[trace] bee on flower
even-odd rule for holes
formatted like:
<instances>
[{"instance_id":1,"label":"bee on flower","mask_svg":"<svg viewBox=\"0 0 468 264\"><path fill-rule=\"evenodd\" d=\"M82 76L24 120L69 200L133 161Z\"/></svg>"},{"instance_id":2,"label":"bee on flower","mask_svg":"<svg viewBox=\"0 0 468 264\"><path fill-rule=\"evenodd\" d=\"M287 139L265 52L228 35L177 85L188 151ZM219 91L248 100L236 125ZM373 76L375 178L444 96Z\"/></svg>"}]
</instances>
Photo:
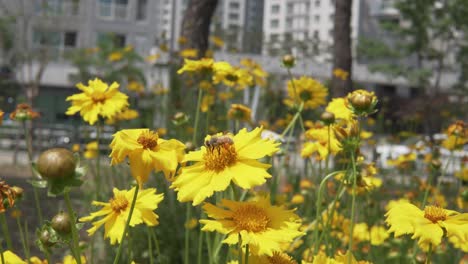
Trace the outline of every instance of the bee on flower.
<instances>
[{"instance_id":1,"label":"bee on flower","mask_svg":"<svg viewBox=\"0 0 468 264\"><path fill-rule=\"evenodd\" d=\"M272 176L266 171L271 165L262 163L257 160L266 156L270 156L277 152L279 143L266 139L261 139L262 128L257 128L250 132L244 128L235 135L224 135L220 134L205 137L205 146L201 146L201 150L189 152L182 162L195 161L193 165L184 167L170 187L174 189L178 192L178 200L182 202L193 201L193 205L198 205L216 192L224 191L232 182L243 189L247 189L264 184L266 179Z\"/></svg>"}]
</instances>

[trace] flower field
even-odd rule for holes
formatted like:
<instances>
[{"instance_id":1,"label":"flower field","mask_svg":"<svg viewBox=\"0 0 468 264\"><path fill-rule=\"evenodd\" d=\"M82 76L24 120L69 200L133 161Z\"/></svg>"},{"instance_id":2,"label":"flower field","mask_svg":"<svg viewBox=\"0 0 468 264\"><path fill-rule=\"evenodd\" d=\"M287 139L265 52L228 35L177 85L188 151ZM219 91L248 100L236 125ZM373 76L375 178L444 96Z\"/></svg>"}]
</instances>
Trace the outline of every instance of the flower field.
<instances>
[{"instance_id":1,"label":"flower field","mask_svg":"<svg viewBox=\"0 0 468 264\"><path fill-rule=\"evenodd\" d=\"M90 76L77 84L73 95L67 97L67 116L74 116L92 132L85 142L69 142L66 146L52 147L40 153L33 148L36 139L31 135L33 125L41 122L40 110L21 103L8 117L18 125L26 143L28 177L15 187L9 177L0 178L0 264L35 263L244 263L314 263L468 263L468 158L467 154L468 128L461 115L446 116L439 138L410 131L391 134L382 130L385 118L382 112L384 102L373 90L357 89L342 97L331 98L327 85L311 76L294 76L295 58L289 54L280 61L288 80L275 83L257 62L246 58L237 66L210 58L180 60L174 64L172 88L155 90L151 103L159 114L166 117L165 127L141 127L143 117L136 105L142 98L145 83L129 78L124 82L113 73ZM405 145L405 153L392 154L382 160L376 150L383 144ZM131 48L107 54L109 64L131 58ZM285 92L284 98L273 97L268 91L273 85ZM335 69L334 75L344 82L350 76L341 69ZM254 89L262 94L254 104ZM111 139L104 136L106 131L112 134ZM32 227L31 219L40 224Z\"/></svg>"}]
</instances>

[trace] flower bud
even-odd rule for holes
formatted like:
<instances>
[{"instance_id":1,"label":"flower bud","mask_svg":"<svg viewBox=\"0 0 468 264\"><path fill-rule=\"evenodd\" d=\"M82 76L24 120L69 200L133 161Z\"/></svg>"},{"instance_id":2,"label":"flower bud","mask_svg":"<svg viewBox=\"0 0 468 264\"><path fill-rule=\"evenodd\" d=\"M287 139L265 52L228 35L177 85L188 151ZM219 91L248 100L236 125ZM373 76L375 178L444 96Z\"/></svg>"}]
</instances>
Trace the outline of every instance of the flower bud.
<instances>
[{"instance_id":1,"label":"flower bud","mask_svg":"<svg viewBox=\"0 0 468 264\"><path fill-rule=\"evenodd\" d=\"M70 215L64 212L61 212L56 215L53 218L51 222L51 225L53 229L57 232L61 234L66 234L70 233L71 229L71 224L72 226Z\"/></svg>"},{"instance_id":2,"label":"flower bud","mask_svg":"<svg viewBox=\"0 0 468 264\"><path fill-rule=\"evenodd\" d=\"M60 179L69 177L73 175L75 171L76 165L76 161L74 156L72 152L66 149L62 148L54 148L46 151L41 154L37 162L37 169L43 178L50 180Z\"/></svg>"},{"instance_id":3,"label":"flower bud","mask_svg":"<svg viewBox=\"0 0 468 264\"><path fill-rule=\"evenodd\" d=\"M11 188L14 193L15 193L15 197L17 198L21 198L24 192L23 188L16 186L14 186Z\"/></svg>"},{"instance_id":4,"label":"flower bud","mask_svg":"<svg viewBox=\"0 0 468 264\"><path fill-rule=\"evenodd\" d=\"M295 66L295 57L290 54L288 54L283 56L282 61L283 66L287 68L291 68Z\"/></svg>"},{"instance_id":5,"label":"flower bud","mask_svg":"<svg viewBox=\"0 0 468 264\"><path fill-rule=\"evenodd\" d=\"M347 102L348 108L349 108L357 115L363 115L370 114L374 112L374 109L377 103L377 99L374 93L363 90L356 90L346 96Z\"/></svg>"},{"instance_id":6,"label":"flower bud","mask_svg":"<svg viewBox=\"0 0 468 264\"><path fill-rule=\"evenodd\" d=\"M50 232L46 229L45 229L40 232L39 239L43 246L44 245L46 247L51 247L56 244L53 242L51 242L51 236Z\"/></svg>"},{"instance_id":7,"label":"flower bud","mask_svg":"<svg viewBox=\"0 0 468 264\"><path fill-rule=\"evenodd\" d=\"M179 126L184 124L187 123L188 119L188 117L185 113L181 112L178 112L173 116L172 121L174 125Z\"/></svg>"},{"instance_id":8,"label":"flower bud","mask_svg":"<svg viewBox=\"0 0 468 264\"><path fill-rule=\"evenodd\" d=\"M325 112L322 113L320 117L321 121L322 121L327 125L333 124L335 121L335 115L333 113L325 111Z\"/></svg>"},{"instance_id":9,"label":"flower bud","mask_svg":"<svg viewBox=\"0 0 468 264\"><path fill-rule=\"evenodd\" d=\"M436 159L435 159L431 161L431 164L433 168L437 170L441 168L442 164L440 160Z\"/></svg>"}]
</instances>

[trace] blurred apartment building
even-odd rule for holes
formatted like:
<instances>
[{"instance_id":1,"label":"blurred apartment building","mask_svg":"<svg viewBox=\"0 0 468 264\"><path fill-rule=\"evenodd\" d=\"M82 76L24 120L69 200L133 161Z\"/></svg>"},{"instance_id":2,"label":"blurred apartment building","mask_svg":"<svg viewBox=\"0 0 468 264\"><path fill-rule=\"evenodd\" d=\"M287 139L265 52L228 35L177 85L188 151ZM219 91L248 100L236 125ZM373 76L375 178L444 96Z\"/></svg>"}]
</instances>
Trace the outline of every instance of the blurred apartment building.
<instances>
[{"instance_id":1,"label":"blurred apartment building","mask_svg":"<svg viewBox=\"0 0 468 264\"><path fill-rule=\"evenodd\" d=\"M335 4L335 0L265 0L263 28L264 36L263 54L268 55L275 55L290 52L298 56L314 57L318 61L327 61L331 59L331 49L333 42ZM351 37L354 45L357 41L360 10L360 0L354 0L352 7L351 29L352 31Z\"/></svg>"}]
</instances>

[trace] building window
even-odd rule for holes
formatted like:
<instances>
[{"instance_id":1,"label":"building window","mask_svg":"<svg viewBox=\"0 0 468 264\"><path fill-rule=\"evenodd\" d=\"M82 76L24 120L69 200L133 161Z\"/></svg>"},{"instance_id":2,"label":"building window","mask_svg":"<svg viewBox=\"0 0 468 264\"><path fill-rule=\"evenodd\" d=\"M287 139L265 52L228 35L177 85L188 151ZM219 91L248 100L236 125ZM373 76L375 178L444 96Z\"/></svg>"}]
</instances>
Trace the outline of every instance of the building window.
<instances>
[{"instance_id":1,"label":"building window","mask_svg":"<svg viewBox=\"0 0 468 264\"><path fill-rule=\"evenodd\" d=\"M239 18L239 14L235 13L229 13L229 19L232 20L238 20Z\"/></svg>"},{"instance_id":2,"label":"building window","mask_svg":"<svg viewBox=\"0 0 468 264\"><path fill-rule=\"evenodd\" d=\"M148 0L137 0L136 15L136 20L139 21L145 21L147 18L147 12L148 4Z\"/></svg>"},{"instance_id":3,"label":"building window","mask_svg":"<svg viewBox=\"0 0 468 264\"><path fill-rule=\"evenodd\" d=\"M76 47L77 47L77 31L58 31L48 30L34 29L32 39L33 48L47 51L47 55L54 59L57 59L63 57L65 53Z\"/></svg>"},{"instance_id":4,"label":"building window","mask_svg":"<svg viewBox=\"0 0 468 264\"><path fill-rule=\"evenodd\" d=\"M128 0L99 0L98 7L98 16L102 18L111 19L121 19L126 20L127 18Z\"/></svg>"},{"instance_id":5,"label":"building window","mask_svg":"<svg viewBox=\"0 0 468 264\"><path fill-rule=\"evenodd\" d=\"M320 0L316 0L315 3L315 7L320 7Z\"/></svg>"},{"instance_id":6,"label":"building window","mask_svg":"<svg viewBox=\"0 0 468 264\"><path fill-rule=\"evenodd\" d=\"M315 15L314 17L314 21L317 22L321 21L320 20L320 16L319 15Z\"/></svg>"},{"instance_id":7,"label":"building window","mask_svg":"<svg viewBox=\"0 0 468 264\"><path fill-rule=\"evenodd\" d=\"M286 26L288 29L292 28L293 24L293 22L292 18L287 18L286 22Z\"/></svg>"},{"instance_id":8,"label":"building window","mask_svg":"<svg viewBox=\"0 0 468 264\"><path fill-rule=\"evenodd\" d=\"M279 35L277 34L271 34L270 36L270 40L271 42L275 42L279 41Z\"/></svg>"},{"instance_id":9,"label":"building window","mask_svg":"<svg viewBox=\"0 0 468 264\"><path fill-rule=\"evenodd\" d=\"M278 14L280 10L280 7L277 3L276 5L272 5L271 8L271 13L274 14Z\"/></svg>"},{"instance_id":10,"label":"building window","mask_svg":"<svg viewBox=\"0 0 468 264\"><path fill-rule=\"evenodd\" d=\"M239 2L230 2L229 4L229 8L235 9L239 9L240 7L240 6Z\"/></svg>"},{"instance_id":11,"label":"building window","mask_svg":"<svg viewBox=\"0 0 468 264\"><path fill-rule=\"evenodd\" d=\"M35 0L34 5L36 14L40 14L56 16L73 16L78 15L79 11L79 0L73 1L75 0L50 0L46 1L42 0Z\"/></svg>"},{"instance_id":12,"label":"building window","mask_svg":"<svg viewBox=\"0 0 468 264\"><path fill-rule=\"evenodd\" d=\"M279 24L279 20L277 19L272 20L270 22L270 26L273 28L278 28Z\"/></svg>"},{"instance_id":13,"label":"building window","mask_svg":"<svg viewBox=\"0 0 468 264\"><path fill-rule=\"evenodd\" d=\"M287 13L289 14L293 12L294 4L292 3L288 3L287 6Z\"/></svg>"}]
</instances>

